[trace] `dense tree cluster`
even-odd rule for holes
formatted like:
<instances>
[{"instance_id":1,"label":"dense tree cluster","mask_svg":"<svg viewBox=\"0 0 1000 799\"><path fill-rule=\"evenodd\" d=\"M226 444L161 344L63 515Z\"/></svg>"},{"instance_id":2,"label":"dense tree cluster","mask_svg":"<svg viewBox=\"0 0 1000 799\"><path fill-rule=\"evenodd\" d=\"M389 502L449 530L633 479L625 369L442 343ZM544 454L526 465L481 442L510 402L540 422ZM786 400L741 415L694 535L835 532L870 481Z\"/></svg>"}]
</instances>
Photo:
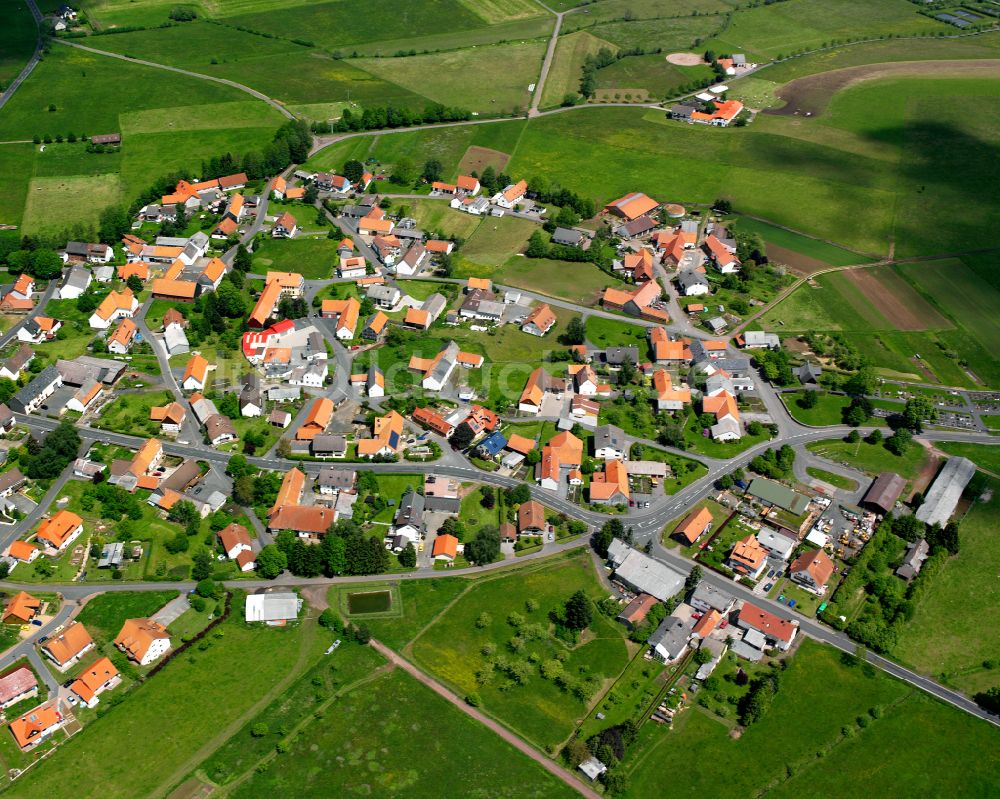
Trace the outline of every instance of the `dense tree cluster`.
<instances>
[{"instance_id":1,"label":"dense tree cluster","mask_svg":"<svg viewBox=\"0 0 1000 799\"><path fill-rule=\"evenodd\" d=\"M740 722L743 726L748 726L760 720L768 711L780 687L780 672L776 667L771 670L757 677L750 684L750 688L740 702L738 707Z\"/></svg>"},{"instance_id":2,"label":"dense tree cluster","mask_svg":"<svg viewBox=\"0 0 1000 799\"><path fill-rule=\"evenodd\" d=\"M46 436L40 445L34 437L29 437L26 445L27 453L20 458L20 467L23 474L31 479L52 479L58 477L70 462L76 459L81 439L74 425L67 420L62 422Z\"/></svg>"},{"instance_id":3,"label":"dense tree cluster","mask_svg":"<svg viewBox=\"0 0 1000 799\"><path fill-rule=\"evenodd\" d=\"M768 449L764 453L753 458L749 464L750 469L763 476L773 479L781 479L790 475L795 461L795 452L793 448L786 444L777 449Z\"/></svg>"}]
</instances>

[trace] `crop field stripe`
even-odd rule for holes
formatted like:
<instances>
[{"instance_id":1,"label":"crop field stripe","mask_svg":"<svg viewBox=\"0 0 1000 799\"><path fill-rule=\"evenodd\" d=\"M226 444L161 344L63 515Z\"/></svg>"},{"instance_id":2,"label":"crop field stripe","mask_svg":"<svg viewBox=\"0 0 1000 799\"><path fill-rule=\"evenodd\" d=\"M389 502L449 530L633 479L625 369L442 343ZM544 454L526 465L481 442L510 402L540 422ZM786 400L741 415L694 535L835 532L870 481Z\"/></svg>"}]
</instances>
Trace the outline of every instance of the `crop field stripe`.
<instances>
[{"instance_id":1,"label":"crop field stripe","mask_svg":"<svg viewBox=\"0 0 1000 799\"><path fill-rule=\"evenodd\" d=\"M871 271L870 270L847 270L821 276L818 282L833 290L856 317L855 321L847 325L844 329L864 330L869 329L893 329L893 326L870 299L866 296L863 283L857 281L854 273Z\"/></svg>"},{"instance_id":2,"label":"crop field stripe","mask_svg":"<svg viewBox=\"0 0 1000 799\"><path fill-rule=\"evenodd\" d=\"M889 323L889 327L904 331L916 331L950 327L949 322L905 281L889 267L875 267L877 268L848 270L844 274L854 286ZM867 316L859 303L857 308L863 316Z\"/></svg>"},{"instance_id":3,"label":"crop field stripe","mask_svg":"<svg viewBox=\"0 0 1000 799\"><path fill-rule=\"evenodd\" d=\"M995 347L1000 338L1000 291L987 284L961 260L950 259L945 261L896 266L903 279L908 281L933 304L987 347Z\"/></svg>"}]
</instances>

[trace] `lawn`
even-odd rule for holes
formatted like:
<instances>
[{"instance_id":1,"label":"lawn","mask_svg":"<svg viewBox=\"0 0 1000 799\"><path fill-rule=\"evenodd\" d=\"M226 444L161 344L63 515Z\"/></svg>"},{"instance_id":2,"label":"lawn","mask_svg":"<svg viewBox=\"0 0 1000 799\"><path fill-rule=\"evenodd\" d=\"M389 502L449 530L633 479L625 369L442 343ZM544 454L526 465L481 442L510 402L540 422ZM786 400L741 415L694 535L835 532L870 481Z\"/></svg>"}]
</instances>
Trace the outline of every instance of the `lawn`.
<instances>
[{"instance_id":1,"label":"lawn","mask_svg":"<svg viewBox=\"0 0 1000 799\"><path fill-rule=\"evenodd\" d=\"M582 305L597 306L606 287L624 288L622 281L610 276L592 264L584 262L571 262L543 259L531 259L516 256L507 260L500 274L494 276L505 284L514 286Z\"/></svg>"},{"instance_id":2,"label":"lawn","mask_svg":"<svg viewBox=\"0 0 1000 799\"><path fill-rule=\"evenodd\" d=\"M994 657L1000 649L1000 633L994 625L982 625L981 620L1000 612L1000 592L996 578L1000 565L1000 550L996 545L996 532L1000 519L1000 483L991 479L989 486L993 493L989 502L977 502L960 524L960 553L949 559L940 572L930 578L930 583L918 602L912 619L902 627L898 645L893 654L919 671L938 677L944 673L947 682L971 694L997 684L996 675L982 669L983 661ZM982 612L982 616L963 612L971 606Z\"/></svg>"},{"instance_id":3,"label":"lawn","mask_svg":"<svg viewBox=\"0 0 1000 799\"><path fill-rule=\"evenodd\" d=\"M809 774L812 769L820 768L842 740L842 728L849 726L861 739L877 730L893 712L892 705L904 699L913 689L878 672L843 665L839 651L807 640L803 642L781 677L781 688L764 717L736 738L730 736L730 727L696 707L681 714L672 729L647 723L624 765L630 776L627 797L653 796L665 774L683 773L688 792L692 795L710 794L726 799L759 795L796 773ZM926 764L911 763L905 747L878 747L880 759L897 761L897 769L927 768ZM858 732L856 719L877 706L884 709L883 718L872 720L865 730ZM922 730L922 734L947 736L946 730ZM855 774L856 795L867 794ZM721 778L718 767L721 762L727 764L725 778ZM948 711L952 716L965 716L958 711ZM716 677L724 688L728 682Z\"/></svg>"},{"instance_id":4,"label":"lawn","mask_svg":"<svg viewBox=\"0 0 1000 799\"><path fill-rule=\"evenodd\" d=\"M414 280L398 279L397 284L404 293L414 299L422 302L435 293L441 293L449 302L456 296L458 287L454 284L428 280Z\"/></svg>"},{"instance_id":5,"label":"lawn","mask_svg":"<svg viewBox=\"0 0 1000 799\"><path fill-rule=\"evenodd\" d=\"M537 81L546 44L542 39L537 41L500 44L490 47L464 49L399 58L358 59L355 64L366 71L423 95L436 102L462 107L481 115L499 115L525 108L530 102L529 85Z\"/></svg>"},{"instance_id":6,"label":"lawn","mask_svg":"<svg viewBox=\"0 0 1000 799\"><path fill-rule=\"evenodd\" d=\"M956 442L940 442L935 444L936 448L948 454L967 458L975 463L981 468L1000 475L1000 446L994 445L971 444ZM984 417L996 420L1000 420L1000 417Z\"/></svg>"},{"instance_id":7,"label":"lawn","mask_svg":"<svg viewBox=\"0 0 1000 799\"><path fill-rule=\"evenodd\" d=\"M914 479L919 473L926 459L926 449L915 444L908 448L902 456L897 456L888 451L882 444L869 444L863 440L853 444L839 439L808 443L807 447L810 452L835 462L851 466L873 476L885 471L896 472L908 480Z\"/></svg>"},{"instance_id":8,"label":"lawn","mask_svg":"<svg viewBox=\"0 0 1000 799\"><path fill-rule=\"evenodd\" d=\"M843 413L850 405L850 398L846 396L817 391L811 391L803 389L797 392L786 392L780 395L791 416L801 423L813 426L820 426L839 425L843 423ZM817 397L817 404L811 408L804 407L802 401L809 393Z\"/></svg>"},{"instance_id":9,"label":"lawn","mask_svg":"<svg viewBox=\"0 0 1000 799\"><path fill-rule=\"evenodd\" d=\"M175 590L158 591L108 592L99 595L90 600L75 619L81 623L94 635L108 640L116 636L127 618L150 617L171 600L178 596L179 592Z\"/></svg>"},{"instance_id":10,"label":"lawn","mask_svg":"<svg viewBox=\"0 0 1000 799\"><path fill-rule=\"evenodd\" d=\"M290 240L266 239L254 253L254 270L259 273L270 271L288 271L301 273L305 279L321 279L330 278L338 261L337 250L338 241L321 237L312 237ZM300 219L313 218L313 209L300 205L293 213L298 210Z\"/></svg>"},{"instance_id":11,"label":"lawn","mask_svg":"<svg viewBox=\"0 0 1000 799\"><path fill-rule=\"evenodd\" d=\"M139 393L121 393L104 408L99 419L93 422L95 427L125 434L153 436L159 434L160 424L149 419L150 408L173 402L173 396L169 391L158 390Z\"/></svg>"},{"instance_id":12,"label":"lawn","mask_svg":"<svg viewBox=\"0 0 1000 799\"><path fill-rule=\"evenodd\" d=\"M833 472L816 467L809 466L805 469L810 476L827 483L837 488L847 491L857 491L859 486L856 481Z\"/></svg>"},{"instance_id":13,"label":"lawn","mask_svg":"<svg viewBox=\"0 0 1000 799\"><path fill-rule=\"evenodd\" d=\"M648 341L647 334L648 328L624 321L617 321L595 316L589 316L586 322L586 332L587 340L593 345L600 348L621 346L626 347L633 346L638 348L639 352L640 362L648 355Z\"/></svg>"},{"instance_id":14,"label":"lawn","mask_svg":"<svg viewBox=\"0 0 1000 799\"><path fill-rule=\"evenodd\" d=\"M288 736L288 732L317 712L340 700L338 695L354 683L368 675L386 661L371 648L348 641L343 643L332 655L322 658L239 730L204 762L199 768L216 784L225 784L249 771L263 758L274 751L275 745ZM268 731L262 735L255 735L252 731L256 727L258 732L262 723Z\"/></svg>"},{"instance_id":15,"label":"lawn","mask_svg":"<svg viewBox=\"0 0 1000 799\"><path fill-rule=\"evenodd\" d=\"M414 797L464 796L521 797L540 799L572 797L577 794L500 739L494 733L468 717L398 668L338 700L325 720L305 728L305 734L296 739L286 755L281 755L232 792L234 799L267 796L327 797L367 794Z\"/></svg>"},{"instance_id":16,"label":"lawn","mask_svg":"<svg viewBox=\"0 0 1000 799\"><path fill-rule=\"evenodd\" d=\"M393 210L400 210L403 214L416 220L418 227L428 234L439 233L446 238L455 238L468 239L479 226L482 220L480 218L451 209L449 203L443 200L403 200L396 203Z\"/></svg>"},{"instance_id":17,"label":"lawn","mask_svg":"<svg viewBox=\"0 0 1000 799\"><path fill-rule=\"evenodd\" d=\"M133 691L124 704L88 725L86 732L71 739L40 768L33 770L17 782L11 796L47 796L51 799L93 797L129 799L139 795L166 792L201 760L200 749L224 742L227 726L244 720L258 705L263 707L321 653L329 642L316 636L313 621L282 629L247 625L242 620L243 594L235 594L232 617L200 646L181 658L177 658L159 674ZM219 679L220 674L230 673L235 663L253 661L255 667L242 670L238 680ZM80 762L102 763L100 769L80 769ZM164 719L169 719L169 735L164 735Z\"/></svg>"},{"instance_id":18,"label":"lawn","mask_svg":"<svg viewBox=\"0 0 1000 799\"><path fill-rule=\"evenodd\" d=\"M599 584L588 556L579 553L530 565L514 573L477 581L460 603L451 606L412 643L414 661L454 688L461 695L477 693L485 709L541 748L555 747L571 733L577 718L586 714L587 704L607 678L616 677L628 662L629 652L618 625L597 613L591 628L574 647L552 636L549 612L561 613L563 604L574 591L582 589L595 600L606 594ZM538 667L525 658L537 655L541 662L562 660L561 671L567 680L565 689L538 674ZM504 671L505 664L511 671L524 670L526 681L520 685ZM531 639L517 645L512 655L507 648L510 639ZM513 613L522 626L520 634L512 627ZM499 654L483 655L484 647L496 647Z\"/></svg>"},{"instance_id":19,"label":"lawn","mask_svg":"<svg viewBox=\"0 0 1000 799\"><path fill-rule=\"evenodd\" d=\"M500 514L500 502L496 503L493 509L487 509L481 504L482 496L482 490L475 486L470 486L471 490L462 498L459 516L469 531L469 538L474 537L475 533L480 526L490 525L498 528L501 521Z\"/></svg>"},{"instance_id":20,"label":"lawn","mask_svg":"<svg viewBox=\"0 0 1000 799\"><path fill-rule=\"evenodd\" d=\"M17 224L22 218L33 173L34 154L35 148L32 144L9 145L0 146L0 174L4 174L6 191L0 193L0 224Z\"/></svg>"},{"instance_id":21,"label":"lawn","mask_svg":"<svg viewBox=\"0 0 1000 799\"><path fill-rule=\"evenodd\" d=\"M461 249L456 271L461 276L489 276L493 274L492 269L482 269L482 267L497 267L508 261L513 253L519 252L526 244L531 234L537 229L537 225L528 220L505 216L498 219L491 217L483 220L470 236Z\"/></svg>"},{"instance_id":22,"label":"lawn","mask_svg":"<svg viewBox=\"0 0 1000 799\"><path fill-rule=\"evenodd\" d=\"M745 431L741 438L732 442L716 441L704 435L698 421L698 414L693 414L689 419L685 427L685 440L691 453L704 455L708 457L723 458L731 457L756 445L770 440L770 433L766 427L759 435L753 436Z\"/></svg>"}]
</instances>

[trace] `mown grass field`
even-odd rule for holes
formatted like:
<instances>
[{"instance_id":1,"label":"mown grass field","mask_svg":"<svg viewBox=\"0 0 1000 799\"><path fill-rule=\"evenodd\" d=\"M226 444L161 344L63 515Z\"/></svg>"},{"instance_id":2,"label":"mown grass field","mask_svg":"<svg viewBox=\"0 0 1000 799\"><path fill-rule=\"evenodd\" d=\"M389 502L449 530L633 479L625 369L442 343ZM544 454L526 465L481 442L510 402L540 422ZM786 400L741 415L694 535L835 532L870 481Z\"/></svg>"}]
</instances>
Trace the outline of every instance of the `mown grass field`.
<instances>
[{"instance_id":1,"label":"mown grass field","mask_svg":"<svg viewBox=\"0 0 1000 799\"><path fill-rule=\"evenodd\" d=\"M598 347L626 346L634 346L639 349L641 363L648 353L648 347L647 328L623 321L617 321L600 317L592 316L587 319L586 324L587 341Z\"/></svg>"},{"instance_id":2,"label":"mown grass field","mask_svg":"<svg viewBox=\"0 0 1000 799\"><path fill-rule=\"evenodd\" d=\"M510 613L519 613L530 623L549 629L548 611L561 612L562 604L579 588L595 599L604 594L596 580L589 558L579 553L493 579L477 581L458 604L453 605L415 640L412 651L416 662L463 694L477 692L482 698L484 708L542 749L566 739L574 725L574 719L585 714L586 704L537 674L537 666L531 667L532 675L525 685L505 687L510 678L497 672L487 684L479 685L474 673L484 665L483 646L493 643L502 652L516 632L508 622ZM619 627L606 617L596 616L591 629L574 649L546 636L529 642L521 655L511 654L514 660L534 651L545 661L560 653L565 657L562 671L576 679L593 678L600 682L618 674L628 662L628 650ZM537 609L532 611L524 604L528 598L537 601ZM486 611L485 626L480 627L477 620Z\"/></svg>"},{"instance_id":3,"label":"mown grass field","mask_svg":"<svg viewBox=\"0 0 1000 799\"><path fill-rule=\"evenodd\" d=\"M538 228L532 221L507 216L498 219L491 217L483 219L478 225L462 247L457 271L463 276L489 276L493 270L511 260L512 254L520 252L526 244L531 234Z\"/></svg>"},{"instance_id":4,"label":"mown grass field","mask_svg":"<svg viewBox=\"0 0 1000 799\"><path fill-rule=\"evenodd\" d=\"M813 453L838 463L845 463L874 477L884 471L894 471L910 481L918 475L927 457L924 448L914 444L901 456L897 456L888 451L882 444L869 444L863 440L857 443L851 443L838 439L820 441L807 444L807 448Z\"/></svg>"},{"instance_id":5,"label":"mown grass field","mask_svg":"<svg viewBox=\"0 0 1000 799\"><path fill-rule=\"evenodd\" d=\"M780 690L766 715L736 738L730 736L729 726L697 707L682 713L671 732L656 724L647 724L625 764L630 776L628 798L650 796L665 774L682 772L693 795L709 792L720 797L747 797L765 791L783 796L828 796L833 789L837 796L861 797L870 795L872 777L885 797L906 797L915 784L931 795L948 792L961 783L963 796L988 796L993 767L966 746L950 746L952 722L967 741L977 741L979 746L995 747L997 733L990 725L933 700L879 672L843 665L839 651L806 640L782 675ZM727 763L725 777L720 779L719 763ZM878 706L880 718L872 718L869 709ZM864 728L859 728L858 718L867 717ZM860 753L860 763L851 756Z\"/></svg>"},{"instance_id":6,"label":"mown grass field","mask_svg":"<svg viewBox=\"0 0 1000 799\"><path fill-rule=\"evenodd\" d=\"M501 272L494 277L503 283L583 305L597 306L606 287L623 287L622 282L608 275L592 264L584 262L570 262L542 259L541 260L516 257L507 260Z\"/></svg>"},{"instance_id":7,"label":"mown grass field","mask_svg":"<svg viewBox=\"0 0 1000 799\"><path fill-rule=\"evenodd\" d=\"M1000 446L980 444L971 444L959 442L940 442L934 445L939 449L949 454L967 458L975 463L984 470L1000 474ZM1000 423L1000 417L982 417Z\"/></svg>"},{"instance_id":8,"label":"mown grass field","mask_svg":"<svg viewBox=\"0 0 1000 799\"><path fill-rule=\"evenodd\" d=\"M463 107L482 115L492 115L525 108L530 102L528 86L537 81L546 45L542 39L530 42L507 44L398 58L360 59L352 63L377 76L441 103Z\"/></svg>"},{"instance_id":9,"label":"mown grass field","mask_svg":"<svg viewBox=\"0 0 1000 799\"><path fill-rule=\"evenodd\" d=\"M719 52L744 52L765 60L787 55L798 50L817 48L835 39L854 38L871 38L890 33L906 34L935 33L943 28L943 24L917 13L917 8L905 0L887 0L874 4L858 0L842 0L834 5L816 0L788 0L779 7L765 6L742 10L735 14L727 30L711 42Z\"/></svg>"},{"instance_id":10,"label":"mown grass field","mask_svg":"<svg viewBox=\"0 0 1000 799\"><path fill-rule=\"evenodd\" d=\"M670 64L662 53L653 55L631 56L624 58L597 72L596 82L599 97L606 99L627 99L624 94L631 93L633 100L645 96L652 100L662 100L677 94L679 89L692 81L711 77L712 73L707 65L686 67Z\"/></svg>"},{"instance_id":11,"label":"mown grass field","mask_svg":"<svg viewBox=\"0 0 1000 799\"><path fill-rule=\"evenodd\" d=\"M209 636L207 649L194 648L130 694L126 702L90 724L83 734L74 737L45 762L45 768L35 768L9 788L10 797L48 796L54 799L92 797L127 799L156 790L166 791L196 764L189 761L230 723L240 719L258 703L264 704L308 664L314 661L328 644L316 636L312 621L283 629L246 625L241 619L242 594L235 595L233 616L219 628L222 636ZM230 673L235 663L254 659L256 666L243 672L238 680L219 679L220 674ZM81 762L102 763L100 769L80 769ZM170 719L170 735L163 735L164 719ZM129 757L120 756L127 749Z\"/></svg>"},{"instance_id":12,"label":"mown grass field","mask_svg":"<svg viewBox=\"0 0 1000 799\"><path fill-rule=\"evenodd\" d=\"M803 57L792 59L770 66L761 75L769 80L781 83L811 74L854 66L902 61L995 58L1000 47L1000 33L993 32L959 39L944 39L926 38L917 43L907 40L888 40L838 47Z\"/></svg>"},{"instance_id":13,"label":"mown grass field","mask_svg":"<svg viewBox=\"0 0 1000 799\"><path fill-rule=\"evenodd\" d=\"M705 39L717 33L722 27L724 18L719 15L668 17L627 21L620 18L594 24L587 13L575 13L565 17L562 30L568 33L585 28L595 36L624 48L639 47L649 50L660 47L665 54L676 51L687 51L693 48L696 39Z\"/></svg>"},{"instance_id":14,"label":"mown grass field","mask_svg":"<svg viewBox=\"0 0 1000 799\"><path fill-rule=\"evenodd\" d=\"M643 109L592 107L524 122L501 123L509 129L524 126L512 151L508 172L528 177L545 176L602 204L639 186L658 200L707 203L722 195L732 199L736 209L861 253L886 254L891 234L896 235L896 252L929 254L989 246L988 223L994 211L986 185L1000 178L989 151L995 136L989 132L1000 109L1000 80L951 78L904 78L858 85L838 93L820 118L777 117L742 129L712 130L670 122L662 113ZM486 124L474 133L460 128L376 137L377 141L344 142L312 159L317 168L363 154L388 162L405 154L418 162L437 156L449 169L471 143L495 126ZM928 114L913 98L940 108L940 114ZM949 220L947 224L927 224L928 212ZM962 112L971 102L982 111L971 118ZM864 207L864 215L847 210ZM954 152L970 157L955 159Z\"/></svg>"},{"instance_id":15,"label":"mown grass field","mask_svg":"<svg viewBox=\"0 0 1000 799\"><path fill-rule=\"evenodd\" d=\"M618 47L601 39L586 31L581 31L564 35L559 38L543 91L541 107L552 107L560 105L567 94L578 95L582 69L584 61L588 55L596 54L603 46L616 53Z\"/></svg>"},{"instance_id":16,"label":"mown grass field","mask_svg":"<svg viewBox=\"0 0 1000 799\"><path fill-rule=\"evenodd\" d=\"M0 166L5 178L5 191L0 199L0 221L15 224L23 222L28 232L64 230L78 223L91 226L105 206L131 199L162 175L177 169L199 170L203 159L227 152L238 154L263 148L283 119L275 110L228 87L56 46L6 105L0 121L0 139L16 140L48 135L88 135L124 131L124 144L119 153L88 154L82 142L40 146L9 144L0 147Z\"/></svg>"},{"instance_id":17,"label":"mown grass field","mask_svg":"<svg viewBox=\"0 0 1000 799\"><path fill-rule=\"evenodd\" d=\"M768 246L776 246L805 256L832 266L844 266L867 262L870 259L863 255L754 219L741 216L734 226L742 232L758 233ZM770 257L772 261L777 260L773 253ZM788 264L795 267L795 263Z\"/></svg>"},{"instance_id":18,"label":"mown grass field","mask_svg":"<svg viewBox=\"0 0 1000 799\"><path fill-rule=\"evenodd\" d=\"M95 225L102 210L108 206L118 204L122 198L120 179L117 174L101 174L90 176L41 177L33 178L30 183L23 218L23 225L27 233L64 229L68 224L79 222L88 225ZM81 203L81 197L88 197L88 203Z\"/></svg>"},{"instance_id":19,"label":"mown grass field","mask_svg":"<svg viewBox=\"0 0 1000 799\"><path fill-rule=\"evenodd\" d=\"M288 689L250 720L203 763L200 768L212 781L221 784L228 783L254 768L259 761L272 752L277 744L289 735L281 730L291 730L301 723L311 721L311 715L328 707L336 711L338 700L336 695L384 664L384 658L369 647L359 645L353 642L343 642L332 656L322 658L300 676ZM262 735L255 735L252 730L260 724L265 725L267 732Z\"/></svg>"},{"instance_id":20,"label":"mown grass field","mask_svg":"<svg viewBox=\"0 0 1000 799\"><path fill-rule=\"evenodd\" d=\"M464 796L525 797L532 799L567 799L576 793L476 722L398 668L336 701L326 719L309 725L287 752L233 791L234 799L293 793L305 797L369 794L414 797Z\"/></svg>"},{"instance_id":21,"label":"mown grass field","mask_svg":"<svg viewBox=\"0 0 1000 799\"><path fill-rule=\"evenodd\" d=\"M967 614L965 610L973 606L987 617L1000 612L1000 593L996 578L1000 563L1000 552L996 545L996 532L1000 517L1000 482L991 479L989 486L993 493L989 502L976 502L960 523L960 553L948 560L944 568L934 576L928 590L924 593L911 620L903 626L894 655L923 673L944 676L947 682L970 694L988 689L999 682L996 674L983 669L983 662L993 657L1000 647L1000 633L995 626L982 624L978 614Z\"/></svg>"},{"instance_id":22,"label":"mown grass field","mask_svg":"<svg viewBox=\"0 0 1000 799\"><path fill-rule=\"evenodd\" d=\"M337 253L338 240L328 239L321 237L311 237L292 240L283 240L267 239L254 253L254 268L261 273L269 271L288 271L301 273L305 279L323 279L331 277L339 259ZM300 221L313 216L313 209L302 204L301 208L304 213L299 214Z\"/></svg>"}]
</instances>

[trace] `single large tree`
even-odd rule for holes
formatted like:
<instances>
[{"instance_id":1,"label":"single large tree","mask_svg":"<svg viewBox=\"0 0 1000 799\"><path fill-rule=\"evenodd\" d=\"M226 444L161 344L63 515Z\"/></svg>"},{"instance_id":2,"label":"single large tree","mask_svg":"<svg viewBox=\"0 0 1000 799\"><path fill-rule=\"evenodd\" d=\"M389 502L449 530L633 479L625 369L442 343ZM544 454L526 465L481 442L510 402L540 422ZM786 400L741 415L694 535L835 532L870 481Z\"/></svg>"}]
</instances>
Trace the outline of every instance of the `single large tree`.
<instances>
[{"instance_id":1,"label":"single large tree","mask_svg":"<svg viewBox=\"0 0 1000 799\"><path fill-rule=\"evenodd\" d=\"M587 628L593 620L593 604L582 590L578 590L567 601L565 607L565 623L568 628L579 631Z\"/></svg>"}]
</instances>

